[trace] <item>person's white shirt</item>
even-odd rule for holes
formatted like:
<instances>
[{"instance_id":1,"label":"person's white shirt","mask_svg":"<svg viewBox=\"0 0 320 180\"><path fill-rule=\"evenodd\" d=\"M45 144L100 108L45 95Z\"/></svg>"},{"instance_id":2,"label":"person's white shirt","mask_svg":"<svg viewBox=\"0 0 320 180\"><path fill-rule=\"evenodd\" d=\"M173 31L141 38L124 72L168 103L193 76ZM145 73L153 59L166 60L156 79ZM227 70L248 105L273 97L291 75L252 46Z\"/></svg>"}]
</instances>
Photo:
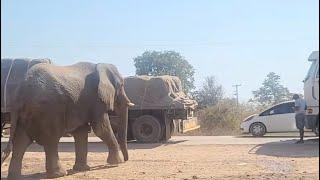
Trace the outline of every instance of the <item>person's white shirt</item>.
<instances>
[{"instance_id":1,"label":"person's white shirt","mask_svg":"<svg viewBox=\"0 0 320 180\"><path fill-rule=\"evenodd\" d=\"M298 114L305 114L306 101L303 99L299 98L295 100L295 106L296 108L295 113Z\"/></svg>"}]
</instances>

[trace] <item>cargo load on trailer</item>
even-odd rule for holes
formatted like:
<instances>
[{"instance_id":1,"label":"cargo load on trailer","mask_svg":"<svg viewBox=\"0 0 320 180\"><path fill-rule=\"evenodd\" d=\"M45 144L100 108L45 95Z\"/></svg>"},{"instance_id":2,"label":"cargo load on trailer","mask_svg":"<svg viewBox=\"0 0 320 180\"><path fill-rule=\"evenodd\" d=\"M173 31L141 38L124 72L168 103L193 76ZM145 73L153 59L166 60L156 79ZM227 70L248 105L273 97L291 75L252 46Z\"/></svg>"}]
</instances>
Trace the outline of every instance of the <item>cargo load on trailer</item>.
<instances>
[{"instance_id":1,"label":"cargo load on trailer","mask_svg":"<svg viewBox=\"0 0 320 180\"><path fill-rule=\"evenodd\" d=\"M171 76L165 75L167 76L158 76L154 77L150 76L139 76L129 77L125 78L125 89L130 99L135 105L132 109L154 109L166 107L177 109L183 109L187 107L194 109L197 105L196 101L191 99L183 92L181 82L179 78L175 76Z\"/></svg>"}]
</instances>

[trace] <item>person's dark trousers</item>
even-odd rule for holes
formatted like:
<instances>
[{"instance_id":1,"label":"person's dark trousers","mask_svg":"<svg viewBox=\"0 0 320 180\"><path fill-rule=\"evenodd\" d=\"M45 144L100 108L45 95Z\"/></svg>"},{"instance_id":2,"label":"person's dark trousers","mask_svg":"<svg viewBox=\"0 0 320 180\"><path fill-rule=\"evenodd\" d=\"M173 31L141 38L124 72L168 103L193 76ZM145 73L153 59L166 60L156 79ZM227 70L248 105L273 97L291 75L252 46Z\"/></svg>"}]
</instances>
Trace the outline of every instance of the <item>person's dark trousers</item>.
<instances>
[{"instance_id":1,"label":"person's dark trousers","mask_svg":"<svg viewBox=\"0 0 320 180\"><path fill-rule=\"evenodd\" d=\"M301 129L299 130L300 134L300 141L303 141L304 133L304 129Z\"/></svg>"},{"instance_id":2,"label":"person's dark trousers","mask_svg":"<svg viewBox=\"0 0 320 180\"><path fill-rule=\"evenodd\" d=\"M296 114L295 118L296 120L296 125L297 129L299 129L300 136L300 140L296 143L303 143L304 132L305 120L305 114L301 114L303 113L299 114Z\"/></svg>"}]
</instances>

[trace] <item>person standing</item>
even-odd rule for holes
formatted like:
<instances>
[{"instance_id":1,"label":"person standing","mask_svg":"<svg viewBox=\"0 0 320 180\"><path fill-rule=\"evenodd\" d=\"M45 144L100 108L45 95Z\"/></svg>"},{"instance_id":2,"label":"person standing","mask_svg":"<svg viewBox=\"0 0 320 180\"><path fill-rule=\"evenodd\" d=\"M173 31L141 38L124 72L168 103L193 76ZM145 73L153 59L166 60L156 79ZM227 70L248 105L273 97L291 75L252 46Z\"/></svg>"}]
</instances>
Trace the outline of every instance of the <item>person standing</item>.
<instances>
[{"instance_id":1,"label":"person standing","mask_svg":"<svg viewBox=\"0 0 320 180\"><path fill-rule=\"evenodd\" d=\"M304 134L305 118L305 111L307 106L306 105L306 101L304 99L300 98L298 94L294 94L293 97L293 98L295 101L295 115L296 125L297 129L299 129L300 136L300 140L296 142L297 144L304 143L303 136L304 138Z\"/></svg>"}]
</instances>

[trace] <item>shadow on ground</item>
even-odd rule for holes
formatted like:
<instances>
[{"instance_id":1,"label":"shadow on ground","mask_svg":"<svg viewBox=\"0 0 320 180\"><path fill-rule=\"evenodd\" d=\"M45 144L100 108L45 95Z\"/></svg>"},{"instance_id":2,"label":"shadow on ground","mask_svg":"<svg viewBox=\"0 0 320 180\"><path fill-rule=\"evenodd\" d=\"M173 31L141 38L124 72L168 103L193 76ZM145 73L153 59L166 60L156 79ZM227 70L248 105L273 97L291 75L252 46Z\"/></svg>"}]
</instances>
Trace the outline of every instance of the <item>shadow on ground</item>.
<instances>
[{"instance_id":1,"label":"shadow on ground","mask_svg":"<svg viewBox=\"0 0 320 180\"><path fill-rule=\"evenodd\" d=\"M245 136L241 135L242 136L233 136L236 138L251 138L255 139L253 138L260 139L258 138L262 139L277 138L299 138L299 135L295 136L288 135L290 136L285 135L269 136L256 137L254 136L249 135ZM309 135L311 136L304 136L305 138L312 137L316 137L313 135Z\"/></svg>"},{"instance_id":2,"label":"shadow on ground","mask_svg":"<svg viewBox=\"0 0 320 180\"><path fill-rule=\"evenodd\" d=\"M306 140L304 144L295 144L296 140L297 139L292 140L288 140L268 143L257 145L251 149L250 149L248 153L251 154L263 155L279 157L298 157L296 158L303 157L319 157L319 138L315 138Z\"/></svg>"},{"instance_id":3,"label":"shadow on ground","mask_svg":"<svg viewBox=\"0 0 320 180\"><path fill-rule=\"evenodd\" d=\"M150 149L155 148L161 146L166 146L181 143L186 141L187 140L183 140L179 141L170 141L162 143L155 143L149 144L143 143L145 144L133 142L128 142L128 149ZM103 142L89 142L88 145L88 152L108 152L108 150ZM59 152L75 152L74 146L74 142L60 142L59 145ZM21 176L26 180L33 180L46 179L46 173L44 172L40 172L42 173L37 173L25 175ZM27 150L26 152L44 152L43 147L35 143L33 143ZM92 166L88 172L93 171L104 169L108 169L112 168L117 167L117 166L106 164L108 165L104 165ZM78 171L74 171L70 168L68 171L67 169L68 175L72 175L78 173ZM1 143L1 150L5 147L7 143L2 142L4 143ZM1 176L1 180L7 180L7 178L2 178Z\"/></svg>"},{"instance_id":4,"label":"shadow on ground","mask_svg":"<svg viewBox=\"0 0 320 180\"><path fill-rule=\"evenodd\" d=\"M132 150L139 149L151 149L156 148L160 146L166 146L181 143L186 141L188 140L182 140L180 141L171 141L160 143L138 143L134 141L130 142L128 142L128 149ZM88 152L108 152L108 151L105 144L102 142L89 142L88 145ZM75 142L60 142L58 148L60 153L61 152L75 152L74 143ZM43 147L35 143L33 143L33 144L29 146L26 152L44 152L44 151ZM2 142L1 145L1 152L7 145L7 143L6 142Z\"/></svg>"},{"instance_id":5,"label":"shadow on ground","mask_svg":"<svg viewBox=\"0 0 320 180\"><path fill-rule=\"evenodd\" d=\"M299 132L286 132L282 133L268 133L261 137L257 137L253 136L250 134L243 134L235 136L233 137L238 138L299 138ZM311 131L305 131L304 137L316 137L314 133Z\"/></svg>"},{"instance_id":6,"label":"shadow on ground","mask_svg":"<svg viewBox=\"0 0 320 180\"><path fill-rule=\"evenodd\" d=\"M42 173L37 173L25 175L22 175L23 179L26 180L34 180L47 179L46 177L46 173L44 172L40 172ZM98 166L93 166L89 168L91 169L86 172L88 172L104 169L108 169L113 168L118 166L112 165L96 165ZM68 175L72 175L78 173L79 173L79 171L75 171L71 169L67 170L67 172ZM1 180L7 180L7 178L1 178Z\"/></svg>"}]
</instances>

